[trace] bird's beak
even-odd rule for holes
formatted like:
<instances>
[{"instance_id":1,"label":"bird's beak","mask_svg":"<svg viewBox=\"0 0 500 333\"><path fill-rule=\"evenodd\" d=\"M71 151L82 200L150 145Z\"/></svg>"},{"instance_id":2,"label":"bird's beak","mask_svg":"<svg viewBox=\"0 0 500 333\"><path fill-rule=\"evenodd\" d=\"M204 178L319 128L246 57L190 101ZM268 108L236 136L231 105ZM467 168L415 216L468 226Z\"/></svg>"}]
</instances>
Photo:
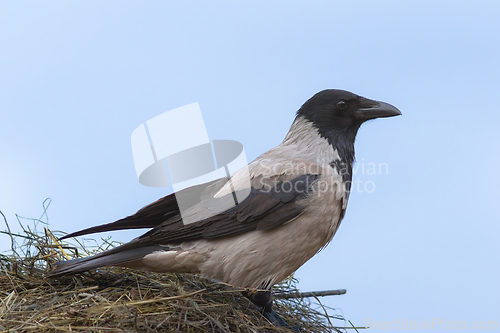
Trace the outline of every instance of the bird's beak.
<instances>
[{"instance_id":1,"label":"bird's beak","mask_svg":"<svg viewBox=\"0 0 500 333\"><path fill-rule=\"evenodd\" d=\"M369 100L366 99L363 103L362 108L359 109L359 117L363 120L368 120L377 118L398 116L402 114L397 108L387 103Z\"/></svg>"}]
</instances>

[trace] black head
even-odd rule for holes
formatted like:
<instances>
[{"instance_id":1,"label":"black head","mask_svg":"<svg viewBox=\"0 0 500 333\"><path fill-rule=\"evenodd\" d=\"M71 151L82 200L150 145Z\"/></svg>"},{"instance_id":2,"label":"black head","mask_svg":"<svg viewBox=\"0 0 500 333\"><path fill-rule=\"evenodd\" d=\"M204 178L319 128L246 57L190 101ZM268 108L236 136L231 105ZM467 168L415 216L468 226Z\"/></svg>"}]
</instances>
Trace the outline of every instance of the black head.
<instances>
[{"instance_id":1,"label":"black head","mask_svg":"<svg viewBox=\"0 0 500 333\"><path fill-rule=\"evenodd\" d=\"M344 162L348 163L352 163L354 159L354 144L356 133L363 122L371 119L401 115L401 112L396 108L386 103L370 100L347 91L330 89L319 92L303 104L297 113L297 117L303 117L312 123L322 137L326 138L329 142L338 152Z\"/></svg>"}]
</instances>

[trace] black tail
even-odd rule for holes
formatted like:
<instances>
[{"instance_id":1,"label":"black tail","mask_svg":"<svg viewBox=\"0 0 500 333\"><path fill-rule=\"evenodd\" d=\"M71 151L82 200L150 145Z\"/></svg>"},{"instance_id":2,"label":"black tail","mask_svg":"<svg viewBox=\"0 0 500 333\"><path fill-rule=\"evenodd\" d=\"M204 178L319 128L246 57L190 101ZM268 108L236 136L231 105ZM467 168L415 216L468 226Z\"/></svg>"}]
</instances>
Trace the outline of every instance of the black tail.
<instances>
[{"instance_id":1,"label":"black tail","mask_svg":"<svg viewBox=\"0 0 500 333\"><path fill-rule=\"evenodd\" d=\"M81 273L104 266L119 266L124 263L143 258L146 255L156 251L163 251L168 250L168 248L157 246L148 246L140 248L120 250L122 249L123 245L116 248L103 252L91 257L74 259L57 263L55 269L49 273L49 277L56 277L66 275L71 275Z\"/></svg>"}]
</instances>

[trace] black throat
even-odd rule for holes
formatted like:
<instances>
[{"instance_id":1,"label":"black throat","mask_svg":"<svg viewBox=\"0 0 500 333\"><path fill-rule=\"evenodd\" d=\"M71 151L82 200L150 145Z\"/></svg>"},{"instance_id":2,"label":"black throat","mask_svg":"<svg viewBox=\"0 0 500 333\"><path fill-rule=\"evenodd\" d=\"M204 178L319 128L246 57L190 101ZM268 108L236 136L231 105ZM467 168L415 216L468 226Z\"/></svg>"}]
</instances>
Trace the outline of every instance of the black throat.
<instances>
[{"instance_id":1,"label":"black throat","mask_svg":"<svg viewBox=\"0 0 500 333\"><path fill-rule=\"evenodd\" d=\"M325 131L318 128L317 129L321 137L325 138L332 147L337 151L342 162L352 167L352 165L355 160L355 150L354 146L357 129L333 130Z\"/></svg>"},{"instance_id":2,"label":"black throat","mask_svg":"<svg viewBox=\"0 0 500 333\"><path fill-rule=\"evenodd\" d=\"M330 166L336 169L339 174L341 175L343 183L346 184L346 189L349 193L351 187L352 179L352 174L353 164L355 160L355 152L354 145L357 128L354 129L351 128L343 130L338 130L322 131L321 129L317 129L321 137L325 138L333 149L336 150L341 160L334 160L330 162Z\"/></svg>"},{"instance_id":3,"label":"black throat","mask_svg":"<svg viewBox=\"0 0 500 333\"><path fill-rule=\"evenodd\" d=\"M352 180L352 174L353 164L355 160L355 151L354 147L356 134L362 122L360 121L354 121L342 122L342 120L332 119L328 113L323 117L317 117L317 113L305 113L301 114L302 109L298 112L297 117L301 117L311 124L321 138L326 139L332 149L338 153L340 160L337 159L329 162L331 167L337 169L338 173L342 176L342 181L345 183L348 190L350 189L350 184Z\"/></svg>"}]
</instances>

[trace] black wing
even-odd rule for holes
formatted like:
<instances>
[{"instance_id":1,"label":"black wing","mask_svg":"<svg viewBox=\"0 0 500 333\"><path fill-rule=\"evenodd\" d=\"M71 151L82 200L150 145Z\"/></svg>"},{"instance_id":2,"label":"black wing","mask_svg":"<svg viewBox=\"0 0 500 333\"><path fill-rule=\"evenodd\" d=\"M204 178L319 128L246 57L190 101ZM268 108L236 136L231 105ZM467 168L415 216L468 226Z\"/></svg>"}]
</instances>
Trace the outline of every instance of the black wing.
<instances>
[{"instance_id":1,"label":"black wing","mask_svg":"<svg viewBox=\"0 0 500 333\"><path fill-rule=\"evenodd\" d=\"M208 183L195 186L164 197L142 208L133 215L121 219L114 222L93 227L68 234L60 238L61 240L73 237L81 236L94 233L121 230L134 229L155 228L172 218L179 216L180 210L176 200L178 196L186 203L186 199L201 197L203 193L209 191L213 192L221 188L227 181L227 179L218 179ZM192 206L196 205L199 201L194 200L191 203Z\"/></svg>"}]
</instances>

